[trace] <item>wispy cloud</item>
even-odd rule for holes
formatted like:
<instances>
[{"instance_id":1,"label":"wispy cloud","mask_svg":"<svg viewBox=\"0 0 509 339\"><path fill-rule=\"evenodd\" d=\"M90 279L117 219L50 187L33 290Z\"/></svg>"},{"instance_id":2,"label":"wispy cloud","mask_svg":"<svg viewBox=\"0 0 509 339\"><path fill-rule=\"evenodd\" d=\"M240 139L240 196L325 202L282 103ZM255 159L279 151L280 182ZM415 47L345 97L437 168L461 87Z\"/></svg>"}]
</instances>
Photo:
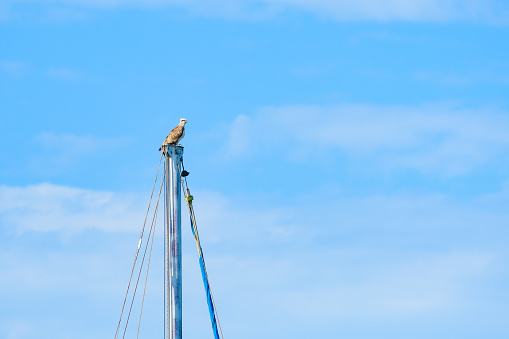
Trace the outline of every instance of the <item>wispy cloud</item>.
<instances>
[{"instance_id":1,"label":"wispy cloud","mask_svg":"<svg viewBox=\"0 0 509 339\"><path fill-rule=\"evenodd\" d=\"M66 81L71 81L73 82L82 80L86 77L84 73L77 70L65 68L54 68L46 71L46 73L47 77L59 80Z\"/></svg>"},{"instance_id":2,"label":"wispy cloud","mask_svg":"<svg viewBox=\"0 0 509 339\"><path fill-rule=\"evenodd\" d=\"M12 76L20 76L24 74L26 72L27 66L26 64L20 61L8 60L3 60L5 61L0 61L0 71ZM1 11L0 13L0 21L1 19Z\"/></svg>"},{"instance_id":3,"label":"wispy cloud","mask_svg":"<svg viewBox=\"0 0 509 339\"><path fill-rule=\"evenodd\" d=\"M41 184L32 186L22 187L0 186L0 219L3 227L18 232L33 230L42 232L57 231L72 234L91 228L105 231L128 232L137 231L144 216L143 211L145 202L137 195L89 190L49 184Z\"/></svg>"},{"instance_id":4,"label":"wispy cloud","mask_svg":"<svg viewBox=\"0 0 509 339\"><path fill-rule=\"evenodd\" d=\"M275 13L293 10L309 12L343 21L378 21L443 22L461 20L506 23L509 17L508 7L502 2L497 1L459 0L419 0L415 1L389 0L385 1L375 0L362 0L353 2L344 0L240 0L215 1L195 0L188 1L175 0L53 0L47 2L49 6L72 6L89 8L112 9L122 7L154 8L175 7L184 8L207 16L248 17L270 16Z\"/></svg>"},{"instance_id":5,"label":"wispy cloud","mask_svg":"<svg viewBox=\"0 0 509 339\"><path fill-rule=\"evenodd\" d=\"M509 84L509 74L505 69L505 67L491 67L491 69L474 71L454 72L417 72L413 75L417 80L435 83L442 85L455 86L466 86L474 84Z\"/></svg>"},{"instance_id":6,"label":"wispy cloud","mask_svg":"<svg viewBox=\"0 0 509 339\"><path fill-rule=\"evenodd\" d=\"M457 0L447 0L443 1L431 0L406 1L396 0L387 1L369 0L355 1L357 2L345 1L319 0L318 1L306 0L276 0L267 2L275 4L282 4L288 6L318 13L321 15L333 17L340 20L346 20L403 21L427 21L436 22L462 20L492 20L497 17L496 8L500 8L499 4L491 1L485 2L474 0L463 1Z\"/></svg>"},{"instance_id":7,"label":"wispy cloud","mask_svg":"<svg viewBox=\"0 0 509 339\"><path fill-rule=\"evenodd\" d=\"M354 160L367 160L384 169L411 168L426 172L437 172L450 175L463 174L494 161L509 151L509 113L488 109L463 109L448 105L432 104L418 107L354 105L322 106L292 106L265 108L252 117L240 116L231 124L229 137L224 148L225 154L231 158L251 154L261 149L282 151L286 156L298 159L304 157L303 149L339 150Z\"/></svg>"},{"instance_id":8,"label":"wispy cloud","mask_svg":"<svg viewBox=\"0 0 509 339\"><path fill-rule=\"evenodd\" d=\"M75 82L83 80L87 78L87 76L84 72L74 69L62 67L50 68L46 70L34 69L30 67L32 71L42 75L48 78L62 81ZM4 60L0 62L0 74L4 73L14 77L19 77L27 74L30 65L26 63L16 60Z\"/></svg>"},{"instance_id":9,"label":"wispy cloud","mask_svg":"<svg viewBox=\"0 0 509 339\"><path fill-rule=\"evenodd\" d=\"M228 300L235 300L235 306L226 311L237 332L250 325L244 319L246 314L256 314L267 327L282 332L291 331L296 321L323 322L331 331L338 330L338 324L350 321L421 321L438 317L461 318L465 309L482 317L475 307L478 300L492 293L500 295L501 289L486 291L479 287L478 280L497 280L495 270L504 270L507 253L504 242L496 239L506 239L505 225L509 220L509 214L500 208L490 208L509 201L507 191L502 191L494 195L475 198L468 202L459 202L442 195L398 195L329 200L325 203L314 195L305 200L318 202L309 204L289 202L284 206L268 207L239 203L239 199L197 192L196 209L212 283L216 286L216 299L228 305ZM272 320L274 314L279 314L277 321Z\"/></svg>"},{"instance_id":10,"label":"wispy cloud","mask_svg":"<svg viewBox=\"0 0 509 339\"><path fill-rule=\"evenodd\" d=\"M8 8L7 3L2 2L1 4L0 2L0 22L6 21L7 20L9 15L8 12Z\"/></svg>"},{"instance_id":11,"label":"wispy cloud","mask_svg":"<svg viewBox=\"0 0 509 339\"><path fill-rule=\"evenodd\" d=\"M276 207L259 205L247 197L242 200L212 192L195 192L197 217L211 281L219 307L231 333L240 333L252 325L246 319L257 318L281 337L283 332L293 331L295 322L309 320L314 328L322 321L334 332L339 321L428 321L437 317L461 317L465 310L482 318L482 311L476 311L477 300L501 292L499 287L486 292L476 283L480 280L497 282L496 270L506 270L506 227L509 215L504 207L509 200L509 194L504 190L495 194L475 198L468 202L459 202L443 196L380 196L349 199L332 199L325 204L315 197L312 204L289 201ZM112 235L104 248L91 247L77 251L67 248L66 252L42 251L34 258L16 256L22 251L1 249L2 274L0 281L1 290L32 295L44 293L57 296L62 292L101 299L113 293L121 303L121 291L125 286L131 257L118 250L117 235L127 232L138 232L146 204L139 196L43 184L29 187L0 186L0 220L5 232L7 228L25 232L82 234L82 230L97 230L94 236ZM186 264L187 301L203 306L203 300L195 296L202 288L196 261L196 248L184 217L183 240L187 247L184 253ZM495 308L505 303L506 299L497 297L485 302ZM121 267L127 269L125 274L118 273ZM192 312L187 314L190 320L196 315ZM256 331L250 337L260 337ZM136 249L133 241L130 251Z\"/></svg>"},{"instance_id":12,"label":"wispy cloud","mask_svg":"<svg viewBox=\"0 0 509 339\"><path fill-rule=\"evenodd\" d=\"M237 244L240 249L247 250L255 244L271 247L275 243L284 246L310 246L317 243L330 241L333 248L343 238L357 237L368 243L375 239L379 239L378 245L385 247L384 240L411 245L413 240L420 244L427 238L434 245L453 246L459 229L464 229L463 245L469 247L473 241L479 243L504 230L501 225L509 223L509 215L503 208L509 201L509 190L505 189L500 192L476 197L467 202L459 202L442 195L413 196L409 195L381 195L358 198L328 199L328 203L306 204L297 200L274 206L260 205L247 196L242 203L215 192L196 192L196 208L200 215L198 221L206 242L213 246L217 245L226 246ZM32 230L41 232L58 231L74 233L90 228L108 232L130 232L138 230L145 214L148 199L145 195L93 190L50 184L40 184L25 187L9 186L0 186L0 216L3 226L17 232ZM442 232L441 238L433 239L436 232ZM321 201L316 197L310 196L308 201ZM392 235L396 238L387 239L381 235ZM271 201L271 196L261 200ZM415 239L405 238L416 235Z\"/></svg>"},{"instance_id":13,"label":"wispy cloud","mask_svg":"<svg viewBox=\"0 0 509 339\"><path fill-rule=\"evenodd\" d=\"M253 291L262 290L264 294L246 295L236 291L235 299L239 300L241 305L262 304L261 308L273 306L275 313L286 315L279 319L285 323L286 327L291 328L291 319L304 321L310 319L336 323L351 320L393 320L411 319L457 313L462 307L473 304L468 293L483 294L472 283L478 276L486 276L492 268L492 258L487 254L462 252L437 255L429 255L416 259L388 259L369 260L369 256L376 256L376 252L366 252L361 262L357 253L337 251L319 251L299 253L292 252L291 256L271 258L264 256L258 258L221 260L214 262L214 276L219 276L218 283L223 293L237 285L241 285ZM314 310L309 313L303 313L302 309Z\"/></svg>"}]
</instances>

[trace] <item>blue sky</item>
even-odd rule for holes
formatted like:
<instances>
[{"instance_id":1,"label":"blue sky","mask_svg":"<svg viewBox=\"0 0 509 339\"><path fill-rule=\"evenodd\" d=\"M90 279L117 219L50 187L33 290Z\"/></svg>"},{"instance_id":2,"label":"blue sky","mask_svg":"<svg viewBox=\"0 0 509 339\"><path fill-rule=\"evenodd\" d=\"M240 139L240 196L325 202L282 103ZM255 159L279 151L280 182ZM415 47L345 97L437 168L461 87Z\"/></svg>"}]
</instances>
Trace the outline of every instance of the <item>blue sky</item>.
<instances>
[{"instance_id":1,"label":"blue sky","mask_svg":"<svg viewBox=\"0 0 509 339\"><path fill-rule=\"evenodd\" d=\"M185 159L209 275L225 338L346 338L350 339L457 338L508 338L509 306L509 211L509 47L509 5L506 1L444 0L387 1L278 0L178 1L166 0L3 0L0 4L0 305L0 338L113 338L159 157L158 147L182 116L186 118ZM191 338L212 337L196 253L187 217L183 210L184 278L184 337ZM163 337L162 230L159 222L140 337ZM135 325L127 333L136 336Z\"/></svg>"}]
</instances>

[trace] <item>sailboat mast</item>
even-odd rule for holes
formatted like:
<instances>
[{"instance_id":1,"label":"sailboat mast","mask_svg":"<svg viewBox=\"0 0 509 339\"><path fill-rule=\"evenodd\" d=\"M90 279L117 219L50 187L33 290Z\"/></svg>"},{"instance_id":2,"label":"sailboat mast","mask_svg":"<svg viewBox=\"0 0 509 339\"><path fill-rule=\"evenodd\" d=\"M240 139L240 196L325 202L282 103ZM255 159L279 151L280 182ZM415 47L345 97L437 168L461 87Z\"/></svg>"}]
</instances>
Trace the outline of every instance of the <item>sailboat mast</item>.
<instances>
[{"instance_id":1,"label":"sailboat mast","mask_svg":"<svg viewBox=\"0 0 509 339\"><path fill-rule=\"evenodd\" d=\"M166 225L166 237L165 241L166 261L167 282L166 289L166 323L167 339L182 339L182 259L181 236L181 182L179 166L182 166L183 146L166 145L165 169L166 181L165 185L166 203L165 207Z\"/></svg>"}]
</instances>

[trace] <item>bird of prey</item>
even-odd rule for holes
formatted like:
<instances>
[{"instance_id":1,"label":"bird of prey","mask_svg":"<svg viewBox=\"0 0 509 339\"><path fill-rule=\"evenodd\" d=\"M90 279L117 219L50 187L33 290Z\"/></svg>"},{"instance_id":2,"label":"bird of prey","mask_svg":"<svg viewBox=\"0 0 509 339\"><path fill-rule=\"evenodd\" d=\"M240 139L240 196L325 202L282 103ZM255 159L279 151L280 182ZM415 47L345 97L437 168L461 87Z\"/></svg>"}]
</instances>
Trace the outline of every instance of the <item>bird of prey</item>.
<instances>
[{"instance_id":1,"label":"bird of prey","mask_svg":"<svg viewBox=\"0 0 509 339\"><path fill-rule=\"evenodd\" d=\"M162 147L166 145L177 145L179 141L183 138L185 134L185 130L184 127L187 122L186 118L182 118L181 120L180 118L180 123L174 128L171 131L163 143L163 144L159 149L160 152L162 148Z\"/></svg>"}]
</instances>

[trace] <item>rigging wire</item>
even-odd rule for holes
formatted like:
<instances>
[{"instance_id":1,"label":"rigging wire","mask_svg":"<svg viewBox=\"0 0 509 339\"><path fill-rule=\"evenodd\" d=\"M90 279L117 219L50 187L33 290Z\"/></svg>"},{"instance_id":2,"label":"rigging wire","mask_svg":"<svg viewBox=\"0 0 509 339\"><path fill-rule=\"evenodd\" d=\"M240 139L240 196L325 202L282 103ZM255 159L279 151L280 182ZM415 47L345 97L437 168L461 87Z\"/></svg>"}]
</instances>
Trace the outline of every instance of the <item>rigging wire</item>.
<instances>
[{"instance_id":1,"label":"rigging wire","mask_svg":"<svg viewBox=\"0 0 509 339\"><path fill-rule=\"evenodd\" d=\"M166 286L167 282L167 242L166 244L167 238L167 227L166 229L167 221L167 214L164 210L163 215L164 224L163 222L164 238L163 242L164 244L163 248L164 254L164 284L163 288L164 292L163 291L164 297L164 312L163 310L164 317L163 321L164 325L164 331L163 338L166 339L167 329L166 331L167 308L167 290ZM165 184L165 193L163 198L164 200L164 206L167 206L167 193L166 180L164 180ZM164 173L166 173L166 160L164 166Z\"/></svg>"},{"instance_id":2,"label":"rigging wire","mask_svg":"<svg viewBox=\"0 0 509 339\"><path fill-rule=\"evenodd\" d=\"M155 224L155 219L158 213L154 213L154 215L149 233L141 263L135 287L132 298L130 307L125 326L123 336L122 338L124 339L125 337L126 332L129 320L137 289L142 270L149 242L151 235L153 236L153 231ZM162 180L160 185L159 194L156 206L156 211L159 205L160 197L164 180Z\"/></svg>"},{"instance_id":3,"label":"rigging wire","mask_svg":"<svg viewBox=\"0 0 509 339\"><path fill-rule=\"evenodd\" d=\"M133 265L128 285L126 293L121 312L119 320L114 338L115 339L117 338L124 310L132 279L140 248L148 216L156 183L159 175L160 165L163 157L162 153L161 156L158 167L155 180L153 186L145 218L140 236L137 248Z\"/></svg>"},{"instance_id":4,"label":"rigging wire","mask_svg":"<svg viewBox=\"0 0 509 339\"><path fill-rule=\"evenodd\" d=\"M147 283L150 264L153 245L154 240L155 236L156 224L157 220L158 208L156 208L154 218L154 231L152 235L150 250L148 260L146 272L142 301L141 305L140 314L137 332L137 339L138 339L141 323L142 314ZM162 177L163 183L165 178L165 177L164 173Z\"/></svg>"}]
</instances>

